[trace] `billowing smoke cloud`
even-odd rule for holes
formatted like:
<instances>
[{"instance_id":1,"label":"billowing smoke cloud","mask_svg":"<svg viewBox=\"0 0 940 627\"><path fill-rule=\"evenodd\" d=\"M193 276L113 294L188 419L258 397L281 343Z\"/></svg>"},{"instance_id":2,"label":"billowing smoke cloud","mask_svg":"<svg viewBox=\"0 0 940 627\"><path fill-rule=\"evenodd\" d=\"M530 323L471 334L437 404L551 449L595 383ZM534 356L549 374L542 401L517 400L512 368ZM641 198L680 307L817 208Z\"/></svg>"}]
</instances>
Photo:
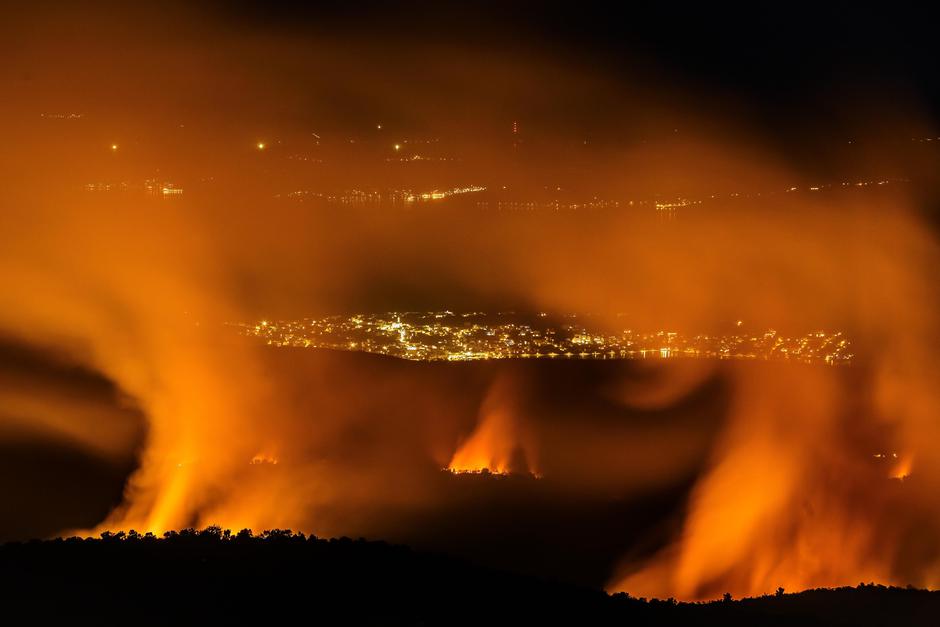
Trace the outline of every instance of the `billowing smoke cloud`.
<instances>
[{"instance_id":1,"label":"billowing smoke cloud","mask_svg":"<svg viewBox=\"0 0 940 627\"><path fill-rule=\"evenodd\" d=\"M91 44L79 68L100 96L78 96L51 54L18 36L24 89L7 104L22 153L2 159L14 176L0 221L0 334L104 375L146 419L147 439L122 503L101 526L159 531L192 525L287 527L324 534L383 533L387 511L436 505L441 467L509 469L521 453L526 470L557 482L566 490L624 496L695 480L678 533L655 556L625 560L608 587L637 594L696 598L868 581L938 585L938 489L937 298L934 274L940 255L915 182L862 191L841 190L807 192L815 173L787 165L750 130L721 121L629 148L575 148L571 138L591 104L572 94L603 100L637 128L665 128L676 111L602 76L582 74L555 59L470 59L458 49L425 58L420 47L391 55L396 63L423 58L421 85L390 79L367 62L378 54L364 41L358 58L328 39L273 41L263 34L219 32L196 20L213 45L173 42L170 58L142 45L117 59L109 45ZM586 399L546 401L523 374L508 369L496 374L268 349L238 337L225 322L369 309L505 307L542 311L594 313L600 325L617 332L622 312L635 328L717 333L738 319L751 331L839 329L852 339L859 355L851 367L692 362L648 367L582 383ZM300 185L334 190L367 185L429 189L475 182L537 195L552 186L583 195L723 198L686 206L670 221L647 205L600 211L507 213L443 204L409 210L295 203L283 196ZM0 434L30 431L107 456L134 447L132 429L65 399L41 399L20 382L0 389L11 416L0 415ZM497 131L504 104L480 96L482 83L530 114L556 95L569 110L564 131L527 135L521 149ZM428 168L396 165L390 139L356 125L381 113L400 122L399 136L439 137L455 161ZM858 173L852 181L925 169L922 156L887 150L826 165L826 172ZM129 192L83 192L88 182L149 178L181 179L186 193L167 201ZM696 395L717 379L728 392L728 407L718 419ZM39 113L88 107L77 121L41 118ZM153 71L136 92L135 66ZM366 112L339 121L351 102ZM101 103L107 86L117 87L114 103ZM349 152L356 140L373 148Z\"/></svg>"}]
</instances>

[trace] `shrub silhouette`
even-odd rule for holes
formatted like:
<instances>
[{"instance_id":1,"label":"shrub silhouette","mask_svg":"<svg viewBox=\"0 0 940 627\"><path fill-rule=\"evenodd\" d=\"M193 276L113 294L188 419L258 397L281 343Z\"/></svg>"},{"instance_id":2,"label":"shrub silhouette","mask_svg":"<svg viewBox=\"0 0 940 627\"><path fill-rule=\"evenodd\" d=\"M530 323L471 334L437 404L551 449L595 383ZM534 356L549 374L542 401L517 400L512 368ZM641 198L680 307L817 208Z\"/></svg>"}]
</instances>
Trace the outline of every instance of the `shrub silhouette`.
<instances>
[{"instance_id":1,"label":"shrub silhouette","mask_svg":"<svg viewBox=\"0 0 940 627\"><path fill-rule=\"evenodd\" d=\"M343 538L326 540L281 529L268 530L256 535L246 528L235 533L215 527L167 532L162 538L133 531L101 534L100 538L71 538L0 545L0 603L6 617L27 610L32 624L93 619L103 623L168 624L215 624L291 622L365 624L526 625L530 624L715 625L934 625L940 615L940 593L862 583L857 587L784 594L783 588L761 598L734 600L727 593L720 602L684 603L671 599L647 600L482 568L471 563L381 542Z\"/></svg>"}]
</instances>

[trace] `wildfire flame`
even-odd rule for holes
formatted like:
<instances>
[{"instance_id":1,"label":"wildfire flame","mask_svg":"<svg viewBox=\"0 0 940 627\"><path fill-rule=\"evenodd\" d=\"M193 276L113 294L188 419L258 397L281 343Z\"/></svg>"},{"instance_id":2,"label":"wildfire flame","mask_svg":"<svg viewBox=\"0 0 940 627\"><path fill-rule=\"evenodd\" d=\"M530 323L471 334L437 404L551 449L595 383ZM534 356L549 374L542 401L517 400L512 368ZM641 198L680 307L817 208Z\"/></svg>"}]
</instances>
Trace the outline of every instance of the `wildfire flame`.
<instances>
[{"instance_id":1,"label":"wildfire flame","mask_svg":"<svg viewBox=\"0 0 940 627\"><path fill-rule=\"evenodd\" d=\"M252 457L250 463L253 465L260 465L264 464L271 465L277 465L280 461L275 457L274 457L259 453Z\"/></svg>"},{"instance_id":2,"label":"wildfire flame","mask_svg":"<svg viewBox=\"0 0 940 627\"><path fill-rule=\"evenodd\" d=\"M493 385L481 408L479 421L474 431L458 448L447 467L452 473L480 473L484 471L499 475L526 472L534 476L539 476L536 464L536 446L533 435L524 422L512 403L512 395L516 393L509 378L503 378Z\"/></svg>"},{"instance_id":3,"label":"wildfire flame","mask_svg":"<svg viewBox=\"0 0 940 627\"><path fill-rule=\"evenodd\" d=\"M897 460L890 474L891 478L899 480L903 480L907 478L911 475L913 467L913 456L908 454L902 454Z\"/></svg>"}]
</instances>

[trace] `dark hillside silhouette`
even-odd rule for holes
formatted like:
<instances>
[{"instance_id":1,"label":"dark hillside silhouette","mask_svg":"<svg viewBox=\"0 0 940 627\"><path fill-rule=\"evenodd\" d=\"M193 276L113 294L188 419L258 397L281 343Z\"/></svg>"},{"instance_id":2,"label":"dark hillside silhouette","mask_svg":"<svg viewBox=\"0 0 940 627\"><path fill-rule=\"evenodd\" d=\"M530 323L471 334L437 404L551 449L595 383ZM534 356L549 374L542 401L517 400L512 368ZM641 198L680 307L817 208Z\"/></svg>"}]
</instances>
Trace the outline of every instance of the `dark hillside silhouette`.
<instances>
[{"instance_id":1,"label":"dark hillside silhouette","mask_svg":"<svg viewBox=\"0 0 940 627\"><path fill-rule=\"evenodd\" d=\"M604 624L619 625L934 625L940 615L940 593L871 585L788 594L781 590L772 596L737 601L729 599L702 604L651 601L481 568L458 560L383 543L345 538L325 540L277 529L255 536L246 530L235 534L211 527L203 531L186 530L159 538L134 532L103 535L95 539L72 538L7 544L0 547L0 602L7 616L26 612L36 622L94 619L100 624L211 624L296 622L308 624L457 625Z\"/></svg>"}]
</instances>

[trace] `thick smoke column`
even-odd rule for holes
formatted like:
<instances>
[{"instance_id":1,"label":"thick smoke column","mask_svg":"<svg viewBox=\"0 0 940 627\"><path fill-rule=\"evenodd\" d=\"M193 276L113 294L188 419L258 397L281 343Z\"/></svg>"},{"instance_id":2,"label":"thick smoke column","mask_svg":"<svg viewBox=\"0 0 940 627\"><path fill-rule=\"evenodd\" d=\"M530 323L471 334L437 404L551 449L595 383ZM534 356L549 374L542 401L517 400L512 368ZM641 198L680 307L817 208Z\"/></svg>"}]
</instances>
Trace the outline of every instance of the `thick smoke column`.
<instances>
[{"instance_id":1,"label":"thick smoke column","mask_svg":"<svg viewBox=\"0 0 940 627\"><path fill-rule=\"evenodd\" d=\"M764 594L780 586L790 589L874 581L935 587L937 583L937 554L930 548L937 533L937 517L929 495L937 486L937 393L931 390L938 374L932 354L938 339L935 283L929 270L938 264L938 249L928 227L898 204L874 212L866 211L857 223L844 223L854 241L834 242L831 262L845 263L852 273L840 274L823 298L840 289L839 281L853 281L834 305L853 309L851 327L864 351L857 369L782 368L769 373L738 366L730 370L734 399L724 432L691 496L685 523L676 541L647 564L632 564L632 573L613 582L612 588L642 595L713 598L728 590L736 594ZM794 314L801 304L796 301L787 308ZM871 464L873 456L889 464Z\"/></svg>"}]
</instances>

